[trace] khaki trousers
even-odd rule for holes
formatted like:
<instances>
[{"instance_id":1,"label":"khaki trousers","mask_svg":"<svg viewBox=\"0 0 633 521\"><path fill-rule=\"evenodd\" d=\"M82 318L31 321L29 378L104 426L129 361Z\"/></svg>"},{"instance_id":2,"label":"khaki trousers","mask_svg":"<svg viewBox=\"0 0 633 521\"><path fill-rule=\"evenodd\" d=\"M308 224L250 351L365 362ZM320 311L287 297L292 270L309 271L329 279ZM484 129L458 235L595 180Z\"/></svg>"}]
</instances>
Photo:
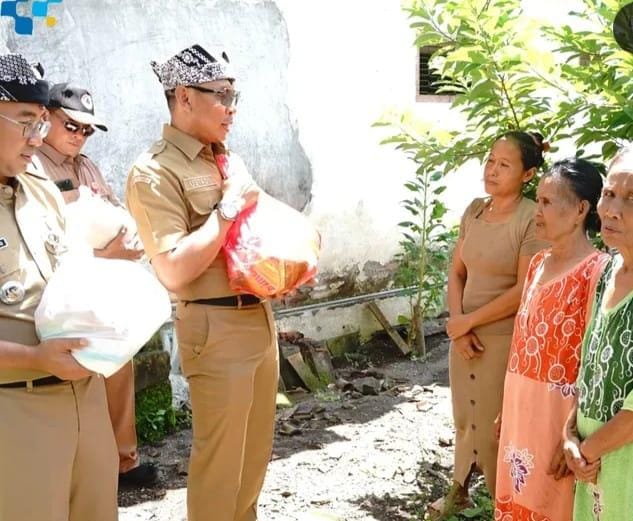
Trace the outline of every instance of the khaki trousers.
<instances>
[{"instance_id":1,"label":"khaki trousers","mask_svg":"<svg viewBox=\"0 0 633 521\"><path fill-rule=\"evenodd\" d=\"M272 311L268 303L245 307L240 309L181 303L177 307L176 329L178 337L182 369L189 382L193 417L193 442L189 465L187 507L189 521L252 521L257 519L257 503L272 449L278 370L277 342Z\"/></svg>"},{"instance_id":2,"label":"khaki trousers","mask_svg":"<svg viewBox=\"0 0 633 521\"><path fill-rule=\"evenodd\" d=\"M117 519L117 464L116 449L111 425L108 417L103 378L91 377L76 382L23 389L0 389L0 521L113 521Z\"/></svg>"},{"instance_id":3,"label":"khaki trousers","mask_svg":"<svg viewBox=\"0 0 633 521\"><path fill-rule=\"evenodd\" d=\"M133 362L131 361L117 372L105 380L105 385L109 414L119 454L119 472L124 473L138 466L139 460L135 419L135 405L134 372Z\"/></svg>"}]
</instances>

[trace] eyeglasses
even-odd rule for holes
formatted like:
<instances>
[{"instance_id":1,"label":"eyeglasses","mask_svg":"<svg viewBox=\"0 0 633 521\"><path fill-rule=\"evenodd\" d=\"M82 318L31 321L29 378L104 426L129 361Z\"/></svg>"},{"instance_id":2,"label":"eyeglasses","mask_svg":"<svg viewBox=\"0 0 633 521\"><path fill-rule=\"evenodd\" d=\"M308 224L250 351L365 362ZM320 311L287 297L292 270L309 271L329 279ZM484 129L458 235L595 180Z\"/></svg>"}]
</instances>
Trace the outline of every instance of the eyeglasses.
<instances>
[{"instance_id":1,"label":"eyeglasses","mask_svg":"<svg viewBox=\"0 0 633 521\"><path fill-rule=\"evenodd\" d=\"M240 92L232 89L228 89L218 90L210 89L196 85L190 85L189 87L195 90L205 93L209 93L213 94L217 97L221 104L227 108L231 108L236 106L239 100L240 96Z\"/></svg>"},{"instance_id":2,"label":"eyeglasses","mask_svg":"<svg viewBox=\"0 0 633 521\"><path fill-rule=\"evenodd\" d=\"M95 128L90 125L82 125L71 120L66 120L56 116L61 120L65 130L73 134L80 132L86 138L91 136L95 132Z\"/></svg>"},{"instance_id":3,"label":"eyeglasses","mask_svg":"<svg viewBox=\"0 0 633 521\"><path fill-rule=\"evenodd\" d=\"M37 137L44 139L47 135L50 129L51 125L50 121L40 120L34 122L28 123L23 123L12 119L0 113L0 118L20 126L22 127L22 136L26 138L33 138Z\"/></svg>"}]
</instances>

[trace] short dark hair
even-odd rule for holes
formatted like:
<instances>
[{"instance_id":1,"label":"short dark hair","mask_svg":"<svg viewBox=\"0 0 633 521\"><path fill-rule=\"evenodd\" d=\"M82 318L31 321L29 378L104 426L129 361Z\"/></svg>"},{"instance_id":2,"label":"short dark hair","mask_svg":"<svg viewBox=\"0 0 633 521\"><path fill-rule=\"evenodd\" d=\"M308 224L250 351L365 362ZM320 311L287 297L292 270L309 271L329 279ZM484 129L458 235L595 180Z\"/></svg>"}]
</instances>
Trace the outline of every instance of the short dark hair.
<instances>
[{"instance_id":1,"label":"short dark hair","mask_svg":"<svg viewBox=\"0 0 633 521\"><path fill-rule=\"evenodd\" d=\"M537 132L510 131L503 134L499 139L506 139L510 140L516 144L520 151L521 159L525 171L533 168L539 168L543 165L544 161L543 153L546 148L543 136Z\"/></svg>"},{"instance_id":2,"label":"short dark hair","mask_svg":"<svg viewBox=\"0 0 633 521\"><path fill-rule=\"evenodd\" d=\"M170 113L173 110L175 101L175 89L170 89L172 90L168 90L164 91L164 93Z\"/></svg>"},{"instance_id":3,"label":"short dark hair","mask_svg":"<svg viewBox=\"0 0 633 521\"><path fill-rule=\"evenodd\" d=\"M586 231L597 232L600 230L600 219L597 212L597 205L602 192L603 180L601 173L601 167L584 159L574 157L558 161L542 176L543 179L552 176L559 176L566 181L567 185L579 200L588 202L590 206L584 222L584 228Z\"/></svg>"}]
</instances>

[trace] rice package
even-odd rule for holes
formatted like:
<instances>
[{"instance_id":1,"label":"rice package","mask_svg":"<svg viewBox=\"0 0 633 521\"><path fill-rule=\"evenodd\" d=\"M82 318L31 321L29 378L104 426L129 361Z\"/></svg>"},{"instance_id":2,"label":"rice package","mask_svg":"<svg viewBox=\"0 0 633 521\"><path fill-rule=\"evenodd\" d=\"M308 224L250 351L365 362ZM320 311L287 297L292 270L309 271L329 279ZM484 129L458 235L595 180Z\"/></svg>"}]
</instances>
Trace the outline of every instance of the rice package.
<instances>
[{"instance_id":1,"label":"rice package","mask_svg":"<svg viewBox=\"0 0 633 521\"><path fill-rule=\"evenodd\" d=\"M262 297L280 296L293 290L315 277L320 249L320 234L304 215L287 205L263 193L256 204L240 213L227 235L224 247L230 287L236 292L249 293Z\"/></svg>"},{"instance_id":2,"label":"rice package","mask_svg":"<svg viewBox=\"0 0 633 521\"><path fill-rule=\"evenodd\" d=\"M90 343L87 347L73 351L72 355L83 366L106 377L111 376L131 359L171 315L171 305L168 293L153 274L141 265L127 260L105 259L79 255L67 255L48 282L39 305L35 312L35 324L38 335L42 340L58 338L85 338Z\"/></svg>"},{"instance_id":3,"label":"rice package","mask_svg":"<svg viewBox=\"0 0 633 521\"><path fill-rule=\"evenodd\" d=\"M88 187L81 185L79 189L79 199L66 205L65 214L67 226L67 234L70 242L74 244L82 243L87 244L93 249L104 249L124 226L127 230L125 240L130 246L134 244L136 237L136 224L127 210L119 206L114 205L102 197L93 193Z\"/></svg>"}]
</instances>

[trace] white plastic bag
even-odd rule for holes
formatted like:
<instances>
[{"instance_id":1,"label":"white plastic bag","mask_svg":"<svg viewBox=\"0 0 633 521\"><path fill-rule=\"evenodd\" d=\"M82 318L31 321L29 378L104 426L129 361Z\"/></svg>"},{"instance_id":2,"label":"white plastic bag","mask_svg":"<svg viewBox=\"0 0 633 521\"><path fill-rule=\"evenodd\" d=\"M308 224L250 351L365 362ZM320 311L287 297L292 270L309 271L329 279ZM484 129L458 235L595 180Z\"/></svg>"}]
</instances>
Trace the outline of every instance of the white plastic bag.
<instances>
[{"instance_id":1,"label":"white plastic bag","mask_svg":"<svg viewBox=\"0 0 633 521\"><path fill-rule=\"evenodd\" d=\"M95 194L88 188L82 185L79 189L79 199L66 205L65 213L67 228L67 234L71 243L88 243L92 249L103 249L118 234L123 226L127 229L125 240L128 245L133 245L135 241L137 228L132 216L123 208L114 205L100 196Z\"/></svg>"},{"instance_id":2,"label":"white plastic bag","mask_svg":"<svg viewBox=\"0 0 633 521\"><path fill-rule=\"evenodd\" d=\"M79 255L67 255L49 281L35 314L35 324L40 340L56 338L87 338L89 346L71 353L80 364L90 370L108 377L114 373L130 360L171 315L171 305L168 293L156 278L142 266L131 261L97 258Z\"/></svg>"}]
</instances>

